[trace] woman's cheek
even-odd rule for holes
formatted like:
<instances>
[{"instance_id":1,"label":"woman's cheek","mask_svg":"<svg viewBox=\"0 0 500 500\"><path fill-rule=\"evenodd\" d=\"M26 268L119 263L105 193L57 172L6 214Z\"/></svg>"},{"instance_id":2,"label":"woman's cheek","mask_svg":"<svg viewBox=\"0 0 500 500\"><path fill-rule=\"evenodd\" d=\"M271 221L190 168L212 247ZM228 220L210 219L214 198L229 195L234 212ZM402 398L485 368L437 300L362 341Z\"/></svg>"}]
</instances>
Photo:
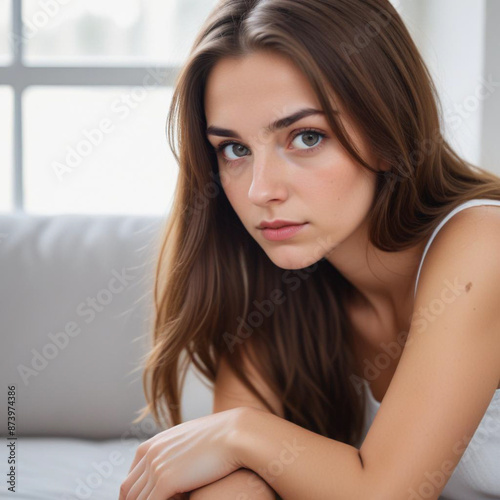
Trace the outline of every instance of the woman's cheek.
<instances>
[{"instance_id":1,"label":"woman's cheek","mask_svg":"<svg viewBox=\"0 0 500 500\"><path fill-rule=\"evenodd\" d=\"M229 165L223 164L221 160L219 163L219 175L221 184L229 200L230 194L244 189L244 183L245 183L243 166L241 163L237 165Z\"/></svg>"}]
</instances>

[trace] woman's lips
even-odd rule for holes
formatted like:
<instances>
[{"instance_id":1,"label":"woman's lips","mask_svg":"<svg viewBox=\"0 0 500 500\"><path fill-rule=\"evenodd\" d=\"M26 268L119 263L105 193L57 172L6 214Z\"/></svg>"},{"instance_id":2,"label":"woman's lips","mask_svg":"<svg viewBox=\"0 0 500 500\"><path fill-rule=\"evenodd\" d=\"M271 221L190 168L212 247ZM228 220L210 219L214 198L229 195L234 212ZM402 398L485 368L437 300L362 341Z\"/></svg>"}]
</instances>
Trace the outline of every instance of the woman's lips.
<instances>
[{"instance_id":1,"label":"woman's lips","mask_svg":"<svg viewBox=\"0 0 500 500\"><path fill-rule=\"evenodd\" d=\"M267 228L261 229L264 238L270 241L280 241L291 238L300 231L304 229L309 223L304 223L297 225L290 225L279 228Z\"/></svg>"}]
</instances>

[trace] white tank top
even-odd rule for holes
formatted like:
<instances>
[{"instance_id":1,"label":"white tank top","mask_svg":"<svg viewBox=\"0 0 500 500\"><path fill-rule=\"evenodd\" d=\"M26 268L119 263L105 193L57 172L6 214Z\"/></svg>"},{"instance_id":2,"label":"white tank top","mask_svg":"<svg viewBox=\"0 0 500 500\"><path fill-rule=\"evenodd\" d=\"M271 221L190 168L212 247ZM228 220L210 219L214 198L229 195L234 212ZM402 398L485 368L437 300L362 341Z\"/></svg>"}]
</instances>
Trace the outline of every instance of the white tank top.
<instances>
[{"instance_id":1,"label":"white tank top","mask_svg":"<svg viewBox=\"0 0 500 500\"><path fill-rule=\"evenodd\" d=\"M483 500L500 499L500 389L497 389L477 429L457 466L448 480L439 498L443 500ZM451 217L460 211L471 206L486 205L495 205L500 207L500 201L488 199L474 199L459 205L448 214L435 229L425 247L417 275L415 286L415 295L423 261L430 246L437 233ZM364 425L360 446L364 440L381 404L374 397L366 380L362 379L365 386L366 409Z\"/></svg>"}]
</instances>

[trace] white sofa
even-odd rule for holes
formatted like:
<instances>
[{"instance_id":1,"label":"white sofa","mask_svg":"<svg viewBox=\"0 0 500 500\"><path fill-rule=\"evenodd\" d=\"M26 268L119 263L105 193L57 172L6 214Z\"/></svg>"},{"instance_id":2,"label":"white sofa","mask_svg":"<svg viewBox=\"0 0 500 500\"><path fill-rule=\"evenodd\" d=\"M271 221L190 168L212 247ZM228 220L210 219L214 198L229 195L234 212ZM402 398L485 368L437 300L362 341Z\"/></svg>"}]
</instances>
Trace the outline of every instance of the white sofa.
<instances>
[{"instance_id":1,"label":"white sofa","mask_svg":"<svg viewBox=\"0 0 500 500\"><path fill-rule=\"evenodd\" d=\"M0 214L0 296L1 342L0 378L2 382L0 404L0 434L3 440L1 463L2 483L0 498L14 498L18 500L91 499L117 499L120 485L127 474L138 444L160 431L150 416L135 426L132 421L144 405L141 362L150 345L153 281L157 254L164 217L81 215L41 216L15 214ZM199 375L189 370L183 398L183 421L199 417L212 412L212 391ZM8 386L15 386L15 438L12 452L8 447ZM11 457L15 459L15 495L9 493L5 481Z\"/></svg>"}]
</instances>

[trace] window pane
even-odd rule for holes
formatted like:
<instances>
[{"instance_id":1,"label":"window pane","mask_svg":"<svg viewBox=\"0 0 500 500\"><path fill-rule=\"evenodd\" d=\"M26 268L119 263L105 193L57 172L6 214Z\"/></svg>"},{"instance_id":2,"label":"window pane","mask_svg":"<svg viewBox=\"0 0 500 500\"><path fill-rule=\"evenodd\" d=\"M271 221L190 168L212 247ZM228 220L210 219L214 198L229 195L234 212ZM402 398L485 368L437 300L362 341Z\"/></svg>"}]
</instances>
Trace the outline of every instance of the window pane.
<instances>
[{"instance_id":1,"label":"window pane","mask_svg":"<svg viewBox=\"0 0 500 500\"><path fill-rule=\"evenodd\" d=\"M24 182L26 211L34 213L104 213L165 214L169 210L177 177L177 164L170 150L165 133L165 122L172 94L172 88L145 89L141 87L30 87L24 93L24 155L25 169Z\"/></svg>"},{"instance_id":2,"label":"window pane","mask_svg":"<svg viewBox=\"0 0 500 500\"><path fill-rule=\"evenodd\" d=\"M53 7L44 9L38 0L24 0L23 7L24 35L26 39L26 61L30 64L95 64L154 63L179 65L186 57L197 32L216 0L166 0L162 1L148 0L73 0L69 2L53 2Z\"/></svg>"},{"instance_id":3,"label":"window pane","mask_svg":"<svg viewBox=\"0 0 500 500\"><path fill-rule=\"evenodd\" d=\"M13 93L11 88L7 86L0 86L0 211L4 212L12 210L13 204L13 138L12 132L13 126ZM2 235L0 233L0 245Z\"/></svg>"},{"instance_id":4,"label":"window pane","mask_svg":"<svg viewBox=\"0 0 500 500\"><path fill-rule=\"evenodd\" d=\"M9 42L11 22L11 9L10 11L11 0L0 0L0 64L5 65L11 59L11 55L9 46Z\"/></svg>"}]
</instances>

